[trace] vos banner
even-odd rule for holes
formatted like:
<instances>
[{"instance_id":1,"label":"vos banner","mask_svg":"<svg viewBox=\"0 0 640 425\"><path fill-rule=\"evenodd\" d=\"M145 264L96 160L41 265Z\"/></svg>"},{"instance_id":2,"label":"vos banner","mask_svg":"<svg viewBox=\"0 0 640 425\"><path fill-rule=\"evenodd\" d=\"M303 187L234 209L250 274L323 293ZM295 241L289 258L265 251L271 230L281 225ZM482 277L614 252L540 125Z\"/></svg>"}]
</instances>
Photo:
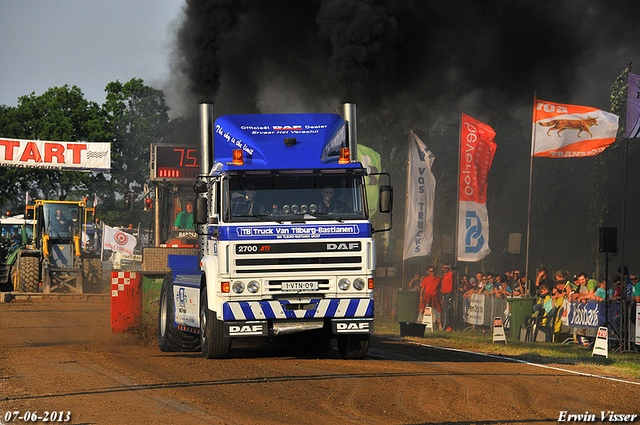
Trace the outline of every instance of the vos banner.
<instances>
[{"instance_id":1,"label":"vos banner","mask_svg":"<svg viewBox=\"0 0 640 425\"><path fill-rule=\"evenodd\" d=\"M403 260L419 256L426 256L430 254L433 240L433 222L435 189L436 181L431 169L435 156L414 133L410 130L409 141L408 166L407 175L407 202L405 210L405 234L403 254Z\"/></svg>"},{"instance_id":2,"label":"vos banner","mask_svg":"<svg viewBox=\"0 0 640 425\"><path fill-rule=\"evenodd\" d=\"M626 138L640 138L640 76L635 74L629 73L628 86L628 93L626 119Z\"/></svg>"},{"instance_id":3,"label":"vos banner","mask_svg":"<svg viewBox=\"0 0 640 425\"><path fill-rule=\"evenodd\" d=\"M495 132L491 127L462 113L460 149L459 202L458 229L458 246L457 253L458 261L475 262L479 261L490 253L489 244L489 224L486 206L486 191L488 175L496 148L494 140Z\"/></svg>"},{"instance_id":4,"label":"vos banner","mask_svg":"<svg viewBox=\"0 0 640 425\"><path fill-rule=\"evenodd\" d=\"M533 117L534 129L532 152L533 156L560 158L593 156L600 153L615 141L618 128L618 116L605 111L590 107L553 103L536 99Z\"/></svg>"},{"instance_id":5,"label":"vos banner","mask_svg":"<svg viewBox=\"0 0 640 425\"><path fill-rule=\"evenodd\" d=\"M0 166L59 170L109 172L111 167L110 156L110 143L64 142L41 141L14 139L0 139Z\"/></svg>"}]
</instances>

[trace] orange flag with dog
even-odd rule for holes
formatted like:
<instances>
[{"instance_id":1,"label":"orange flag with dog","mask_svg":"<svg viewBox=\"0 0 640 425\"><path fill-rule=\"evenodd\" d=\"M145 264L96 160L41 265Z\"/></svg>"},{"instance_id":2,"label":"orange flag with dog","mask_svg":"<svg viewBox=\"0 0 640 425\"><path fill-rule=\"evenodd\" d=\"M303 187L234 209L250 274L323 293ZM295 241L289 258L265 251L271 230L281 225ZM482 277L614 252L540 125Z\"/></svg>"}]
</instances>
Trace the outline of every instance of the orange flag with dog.
<instances>
[{"instance_id":1,"label":"orange flag with dog","mask_svg":"<svg viewBox=\"0 0 640 425\"><path fill-rule=\"evenodd\" d=\"M533 116L533 137L532 156L562 158L592 156L600 153L615 141L618 128L618 116L605 111L590 107L554 103L536 99Z\"/></svg>"}]
</instances>

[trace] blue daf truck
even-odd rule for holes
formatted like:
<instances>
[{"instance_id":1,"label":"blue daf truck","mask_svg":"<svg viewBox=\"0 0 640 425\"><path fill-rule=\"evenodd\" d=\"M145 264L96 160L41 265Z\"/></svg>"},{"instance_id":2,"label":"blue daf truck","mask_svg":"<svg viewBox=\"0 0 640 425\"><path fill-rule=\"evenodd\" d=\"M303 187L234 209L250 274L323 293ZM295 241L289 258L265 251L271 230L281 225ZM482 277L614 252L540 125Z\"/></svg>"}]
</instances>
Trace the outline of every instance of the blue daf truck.
<instances>
[{"instance_id":1,"label":"blue daf truck","mask_svg":"<svg viewBox=\"0 0 640 425\"><path fill-rule=\"evenodd\" d=\"M366 355L373 330L375 250L373 233L391 228L374 229L369 221L365 185L366 170L357 159L355 104L344 104L344 117L336 113L236 115L221 116L212 124L213 108L204 103L201 107L201 136L202 174L196 179L194 220L198 241L197 255L169 255L168 262L171 272L166 275L161 288L159 312L159 346L162 351L201 350L205 358L224 358L229 354L232 339L252 337L276 338L285 336L288 341L321 351L329 351L335 338L342 359L361 359ZM379 211L392 215L392 186L379 186Z\"/></svg>"}]
</instances>

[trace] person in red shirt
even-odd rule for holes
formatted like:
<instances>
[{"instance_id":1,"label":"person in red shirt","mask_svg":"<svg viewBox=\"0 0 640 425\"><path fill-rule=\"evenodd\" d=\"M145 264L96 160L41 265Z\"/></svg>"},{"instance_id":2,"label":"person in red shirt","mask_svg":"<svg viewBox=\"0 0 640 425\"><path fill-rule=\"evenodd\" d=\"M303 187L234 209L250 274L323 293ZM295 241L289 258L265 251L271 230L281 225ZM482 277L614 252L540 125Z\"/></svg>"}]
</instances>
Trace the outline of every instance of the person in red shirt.
<instances>
[{"instance_id":1,"label":"person in red shirt","mask_svg":"<svg viewBox=\"0 0 640 425\"><path fill-rule=\"evenodd\" d=\"M443 314L442 312L443 326L447 332L451 332L453 324L453 272L450 268L449 264L444 263L443 266L443 276L441 280L442 288L442 306Z\"/></svg>"},{"instance_id":2,"label":"person in red shirt","mask_svg":"<svg viewBox=\"0 0 640 425\"><path fill-rule=\"evenodd\" d=\"M427 270L427 276L423 279L421 285L420 309L421 313L427 305L436 309L437 313L442 314L442 312L439 300L439 293L441 281L435 272L435 268L433 266L429 266ZM439 323L438 315L436 313L436 323Z\"/></svg>"}]
</instances>

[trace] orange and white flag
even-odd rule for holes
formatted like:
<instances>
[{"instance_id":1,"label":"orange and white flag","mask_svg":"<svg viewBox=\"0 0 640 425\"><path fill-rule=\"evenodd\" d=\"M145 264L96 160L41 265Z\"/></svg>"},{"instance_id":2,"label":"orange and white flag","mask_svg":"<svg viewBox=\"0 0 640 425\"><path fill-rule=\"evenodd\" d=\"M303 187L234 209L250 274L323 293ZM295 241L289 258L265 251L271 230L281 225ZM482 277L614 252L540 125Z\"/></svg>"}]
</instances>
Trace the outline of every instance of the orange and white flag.
<instances>
[{"instance_id":1,"label":"orange and white flag","mask_svg":"<svg viewBox=\"0 0 640 425\"><path fill-rule=\"evenodd\" d=\"M560 158L593 156L600 153L615 141L618 128L618 116L596 108L548 102L538 99L535 103L533 118L534 131L532 151L533 156Z\"/></svg>"}]
</instances>

